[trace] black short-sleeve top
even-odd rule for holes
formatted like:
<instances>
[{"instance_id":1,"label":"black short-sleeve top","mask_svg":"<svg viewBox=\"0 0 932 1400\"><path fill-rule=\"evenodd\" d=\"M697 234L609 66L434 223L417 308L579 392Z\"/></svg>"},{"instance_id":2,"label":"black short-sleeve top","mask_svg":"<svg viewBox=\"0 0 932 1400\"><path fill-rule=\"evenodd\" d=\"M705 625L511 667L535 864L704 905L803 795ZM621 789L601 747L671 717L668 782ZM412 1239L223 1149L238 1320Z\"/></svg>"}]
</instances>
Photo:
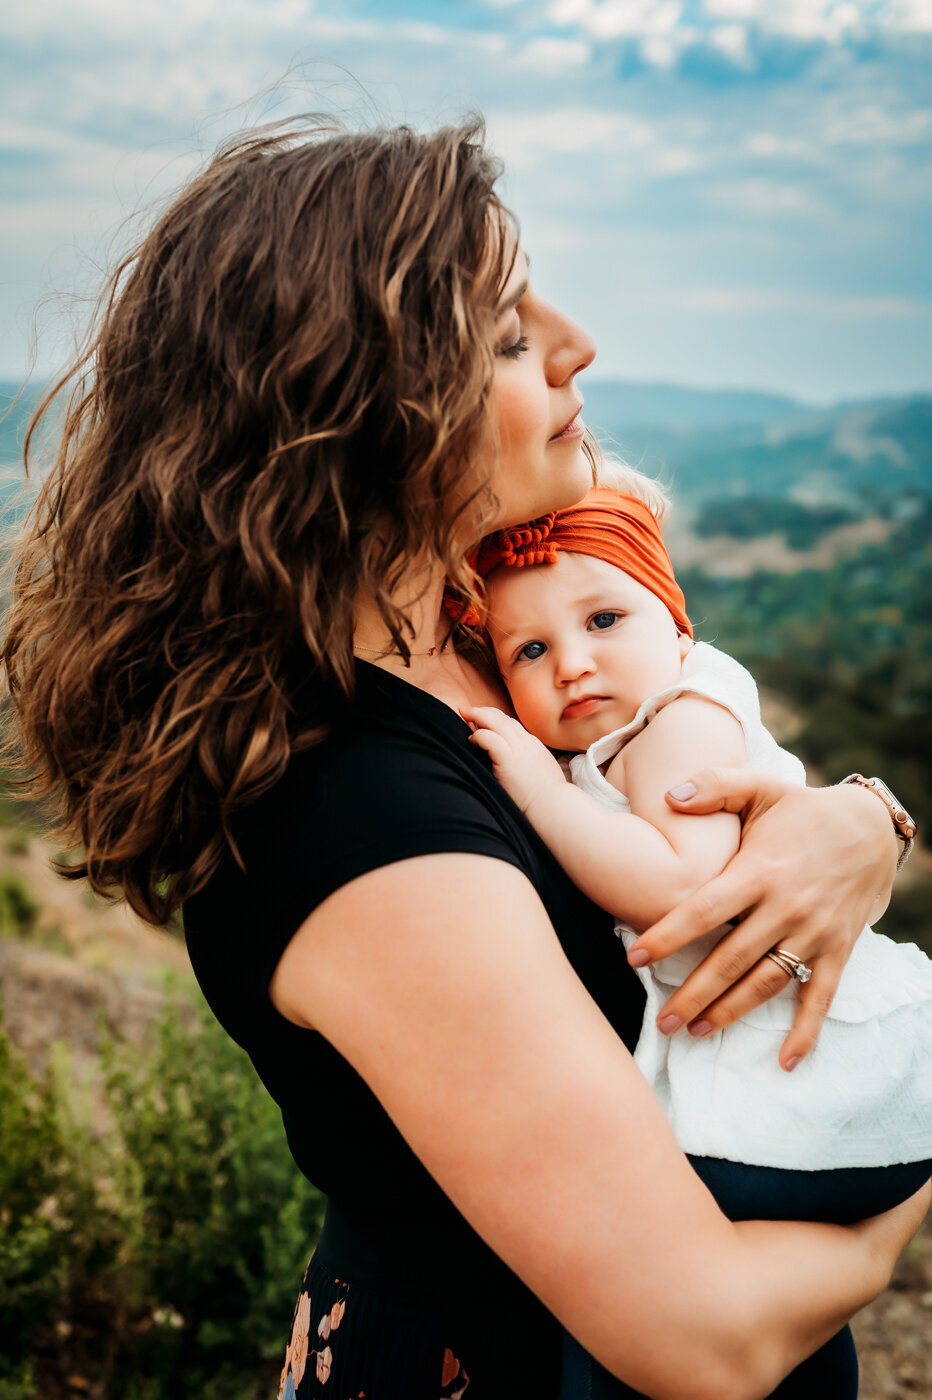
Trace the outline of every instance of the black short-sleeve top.
<instances>
[{"instance_id":1,"label":"black short-sleeve top","mask_svg":"<svg viewBox=\"0 0 932 1400\"><path fill-rule=\"evenodd\" d=\"M358 1236L353 1252L361 1272L384 1276L393 1236L400 1252L397 1267L409 1292L428 1271L430 1300L475 1289L475 1273L501 1272L500 1284L519 1287L431 1179L362 1079L322 1036L289 1023L275 1010L268 996L269 981L289 940L311 911L337 889L374 868L427 853L473 853L506 861L525 873L542 901L569 961L621 1038L633 1049L640 1027L644 996L608 917L578 891L493 776L487 755L468 742L469 729L450 707L398 677L366 662L358 662L356 698L326 741L293 756L282 779L241 814L234 831L245 871L229 856L205 889L187 901L184 910L185 931L194 971L209 1004L230 1035L247 1051L261 1079L281 1108L290 1148L300 1169L335 1203ZM364 1257L371 1237L372 1259Z\"/></svg>"}]
</instances>

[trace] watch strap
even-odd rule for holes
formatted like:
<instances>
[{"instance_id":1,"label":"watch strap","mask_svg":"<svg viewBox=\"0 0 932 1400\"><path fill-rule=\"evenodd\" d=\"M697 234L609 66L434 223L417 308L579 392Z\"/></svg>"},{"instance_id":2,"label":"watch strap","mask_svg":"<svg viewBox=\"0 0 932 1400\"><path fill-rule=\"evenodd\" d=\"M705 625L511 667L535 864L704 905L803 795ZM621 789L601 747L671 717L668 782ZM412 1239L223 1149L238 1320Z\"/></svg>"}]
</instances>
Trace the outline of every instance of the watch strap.
<instances>
[{"instance_id":1,"label":"watch strap","mask_svg":"<svg viewBox=\"0 0 932 1400\"><path fill-rule=\"evenodd\" d=\"M917 831L916 823L883 780L876 777L866 777L859 773L852 773L842 780L843 783L855 783L874 793L888 809L897 835L904 844L897 863L897 872L901 870L911 851Z\"/></svg>"}]
</instances>

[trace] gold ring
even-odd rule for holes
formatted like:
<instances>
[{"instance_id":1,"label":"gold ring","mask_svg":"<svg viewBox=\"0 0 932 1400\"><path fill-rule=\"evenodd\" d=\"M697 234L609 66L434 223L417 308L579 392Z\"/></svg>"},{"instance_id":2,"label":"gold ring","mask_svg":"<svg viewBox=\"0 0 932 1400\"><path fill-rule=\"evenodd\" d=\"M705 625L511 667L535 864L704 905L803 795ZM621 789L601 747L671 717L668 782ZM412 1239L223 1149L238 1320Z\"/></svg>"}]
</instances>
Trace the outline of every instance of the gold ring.
<instances>
[{"instance_id":1,"label":"gold ring","mask_svg":"<svg viewBox=\"0 0 932 1400\"><path fill-rule=\"evenodd\" d=\"M787 950L780 948L774 948L764 955L777 963L788 975L792 979L805 983L811 978L812 970L799 958Z\"/></svg>"}]
</instances>

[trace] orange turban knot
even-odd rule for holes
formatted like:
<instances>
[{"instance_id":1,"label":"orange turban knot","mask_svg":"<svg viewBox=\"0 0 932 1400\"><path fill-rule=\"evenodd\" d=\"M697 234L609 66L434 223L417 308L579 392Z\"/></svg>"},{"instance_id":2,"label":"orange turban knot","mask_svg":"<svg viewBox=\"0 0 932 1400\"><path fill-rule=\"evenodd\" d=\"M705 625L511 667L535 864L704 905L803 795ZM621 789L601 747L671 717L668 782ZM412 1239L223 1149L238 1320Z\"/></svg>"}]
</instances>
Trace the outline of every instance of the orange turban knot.
<instances>
[{"instance_id":1,"label":"orange turban knot","mask_svg":"<svg viewBox=\"0 0 932 1400\"><path fill-rule=\"evenodd\" d=\"M655 517L640 499L613 490L596 487L574 506L550 514L528 524L503 530L487 537L479 547L476 569L483 578L501 565L528 566L555 562L560 551L592 556L619 568L660 598L670 612L680 632L693 636L692 626L686 614L683 593L679 587Z\"/></svg>"}]
</instances>

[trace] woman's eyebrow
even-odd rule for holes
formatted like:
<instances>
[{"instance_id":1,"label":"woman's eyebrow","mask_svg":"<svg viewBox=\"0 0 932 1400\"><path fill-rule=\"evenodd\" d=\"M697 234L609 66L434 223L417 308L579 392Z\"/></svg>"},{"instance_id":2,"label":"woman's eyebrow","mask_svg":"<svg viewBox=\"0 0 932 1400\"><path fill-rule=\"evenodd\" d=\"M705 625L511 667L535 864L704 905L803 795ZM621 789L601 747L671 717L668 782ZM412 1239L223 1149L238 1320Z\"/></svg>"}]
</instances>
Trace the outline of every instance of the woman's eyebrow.
<instances>
[{"instance_id":1,"label":"woman's eyebrow","mask_svg":"<svg viewBox=\"0 0 932 1400\"><path fill-rule=\"evenodd\" d=\"M500 317L515 307L528 290L528 282L526 279L511 296L498 305L496 316Z\"/></svg>"}]
</instances>

